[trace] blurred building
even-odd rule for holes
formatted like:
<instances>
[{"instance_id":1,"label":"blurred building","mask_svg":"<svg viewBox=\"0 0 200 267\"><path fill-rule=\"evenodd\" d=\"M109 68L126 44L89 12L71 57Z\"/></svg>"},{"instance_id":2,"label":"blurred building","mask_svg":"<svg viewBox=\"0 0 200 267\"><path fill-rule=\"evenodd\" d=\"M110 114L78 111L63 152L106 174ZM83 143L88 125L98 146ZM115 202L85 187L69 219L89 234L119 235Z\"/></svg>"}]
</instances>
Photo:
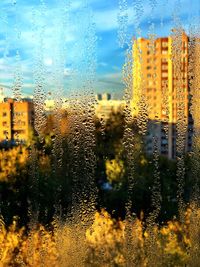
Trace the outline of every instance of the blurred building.
<instances>
[{"instance_id":1,"label":"blurred building","mask_svg":"<svg viewBox=\"0 0 200 267\"><path fill-rule=\"evenodd\" d=\"M44 110L48 113L50 113L54 111L56 107L56 104L54 99L46 99L44 102ZM69 109L70 105L70 101L66 98L61 98L59 101L60 106L61 104L61 109L65 110Z\"/></svg>"},{"instance_id":2,"label":"blurred building","mask_svg":"<svg viewBox=\"0 0 200 267\"><path fill-rule=\"evenodd\" d=\"M122 100L116 100L112 99L111 94L107 93L103 93L105 94L97 94L96 97L96 101L95 112L96 116L100 119L103 118L101 119L107 120L112 112L114 112L123 111L123 110L125 106L125 102Z\"/></svg>"},{"instance_id":3,"label":"blurred building","mask_svg":"<svg viewBox=\"0 0 200 267\"><path fill-rule=\"evenodd\" d=\"M46 112L52 112L54 110L55 106L55 101L52 99L46 99L44 103L44 108Z\"/></svg>"},{"instance_id":4,"label":"blurred building","mask_svg":"<svg viewBox=\"0 0 200 267\"><path fill-rule=\"evenodd\" d=\"M3 88L0 88L0 103L4 102L4 97L5 99Z\"/></svg>"},{"instance_id":5,"label":"blurred building","mask_svg":"<svg viewBox=\"0 0 200 267\"><path fill-rule=\"evenodd\" d=\"M30 131L33 125L34 113L33 101L26 99L19 102L18 102L11 98L5 98L3 102L0 103L0 142L5 141L5 140L14 142L16 141L25 142L27 141L29 137Z\"/></svg>"},{"instance_id":6,"label":"blurred building","mask_svg":"<svg viewBox=\"0 0 200 267\"><path fill-rule=\"evenodd\" d=\"M133 74L134 78L132 104L134 116L139 116L142 111L147 115L148 127L147 126L146 148L148 153L152 153L154 149L153 139L157 139L159 152L171 159L176 157L177 153L177 129L182 127L186 131L185 136L185 151L190 151L192 143L192 118L189 112L190 99L188 75L188 47L189 39L183 31L178 33L174 32L171 37L160 38L152 40L148 39L140 38L134 41L133 46L133 57L134 61L133 70Z\"/></svg>"},{"instance_id":7,"label":"blurred building","mask_svg":"<svg viewBox=\"0 0 200 267\"><path fill-rule=\"evenodd\" d=\"M100 120L101 118L107 120L112 112L115 112L122 111L125 105L124 101L122 100L120 100L112 99L112 95L108 93L105 93L101 94L96 94L95 97L96 102L95 107L95 114ZM61 100L61 105L63 110L68 110L68 111L72 110L74 103L79 103L79 102L76 98L74 102L73 99L69 99L63 98ZM47 114L48 113L52 113L55 109L55 100L51 99L46 99L44 104L44 108ZM81 100L80 103L81 105Z\"/></svg>"}]
</instances>

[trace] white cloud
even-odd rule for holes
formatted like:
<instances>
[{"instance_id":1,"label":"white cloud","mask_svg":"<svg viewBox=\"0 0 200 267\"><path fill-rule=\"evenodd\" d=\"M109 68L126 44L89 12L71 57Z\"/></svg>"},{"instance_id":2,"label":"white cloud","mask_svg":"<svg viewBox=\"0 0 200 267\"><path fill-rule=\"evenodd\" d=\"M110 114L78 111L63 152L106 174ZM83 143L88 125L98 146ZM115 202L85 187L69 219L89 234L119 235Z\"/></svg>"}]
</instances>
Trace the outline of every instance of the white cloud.
<instances>
[{"instance_id":1,"label":"white cloud","mask_svg":"<svg viewBox=\"0 0 200 267\"><path fill-rule=\"evenodd\" d=\"M101 67L105 67L108 66L108 63L104 62L100 62L97 64Z\"/></svg>"},{"instance_id":2,"label":"white cloud","mask_svg":"<svg viewBox=\"0 0 200 267\"><path fill-rule=\"evenodd\" d=\"M116 80L114 79L119 80L122 78L122 73L120 72L116 72L114 73L108 73L104 75L103 76L104 79L113 79Z\"/></svg>"}]
</instances>

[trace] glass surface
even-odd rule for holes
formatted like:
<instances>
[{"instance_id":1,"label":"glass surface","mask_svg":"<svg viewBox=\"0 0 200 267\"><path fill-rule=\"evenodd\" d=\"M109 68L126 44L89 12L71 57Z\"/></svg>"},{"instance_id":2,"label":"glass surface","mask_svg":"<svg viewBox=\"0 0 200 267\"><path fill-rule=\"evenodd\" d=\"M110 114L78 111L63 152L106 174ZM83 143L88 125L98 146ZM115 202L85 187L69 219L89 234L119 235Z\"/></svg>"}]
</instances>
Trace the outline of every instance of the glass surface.
<instances>
[{"instance_id":1,"label":"glass surface","mask_svg":"<svg viewBox=\"0 0 200 267\"><path fill-rule=\"evenodd\" d=\"M0 7L0 266L59 266L63 267L100 266L200 266L200 247L199 243L200 227L200 72L200 39L199 26L200 2L196 0L147 0L120 0L116 1L94 0L0 0Z\"/></svg>"}]
</instances>

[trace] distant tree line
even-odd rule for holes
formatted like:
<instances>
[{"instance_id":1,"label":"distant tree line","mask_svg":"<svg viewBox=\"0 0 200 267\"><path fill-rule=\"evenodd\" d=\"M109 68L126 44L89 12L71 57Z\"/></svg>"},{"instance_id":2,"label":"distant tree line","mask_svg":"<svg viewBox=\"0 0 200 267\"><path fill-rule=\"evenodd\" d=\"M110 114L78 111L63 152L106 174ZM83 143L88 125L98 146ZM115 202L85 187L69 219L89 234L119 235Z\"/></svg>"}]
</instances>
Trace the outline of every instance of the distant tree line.
<instances>
[{"instance_id":1,"label":"distant tree line","mask_svg":"<svg viewBox=\"0 0 200 267\"><path fill-rule=\"evenodd\" d=\"M74 201L77 205L81 205L81 199L87 202L87 198L92 192L93 188L88 188L91 171L94 172L96 191L92 193L96 195L95 205L97 209L105 208L116 218L125 218L125 207L127 200L128 185L127 176L127 152L123 145L123 139L125 123L123 112L111 113L110 118L105 123L95 117L95 130L94 134L95 142L94 150L95 160L95 166L87 166L89 171L86 170L85 148L84 139L79 138L78 144L71 145L70 140L70 130L68 118L68 114L64 113L59 125L61 134L60 143L55 145L56 132L55 125L55 119L53 115L48 115L46 126L43 130L42 138L34 134L29 144L16 147L6 150L1 148L0 155L1 160L0 165L0 203L1 213L4 219L7 224L11 223L13 216L19 216L21 225L27 224L34 215L36 219L44 224L48 224L57 213L64 217L69 215ZM152 155L145 155L142 137L134 120L130 126L138 144L135 149L134 176L134 182L132 194L133 211L139 217L142 213L144 218L153 211L152 198L152 193L154 189L155 171L155 165ZM160 186L161 205L158 220L162 222L166 221L173 217L178 215L177 194L176 162L160 156L158 160L159 164ZM186 203L190 200L191 190L194 180L190 173L191 163L190 156L186 155L185 160L186 174L184 184L184 200ZM79 164L75 166L76 157L80 157L78 160ZM72 150L76 148L77 156ZM59 163L59 154L61 158Z\"/></svg>"}]
</instances>

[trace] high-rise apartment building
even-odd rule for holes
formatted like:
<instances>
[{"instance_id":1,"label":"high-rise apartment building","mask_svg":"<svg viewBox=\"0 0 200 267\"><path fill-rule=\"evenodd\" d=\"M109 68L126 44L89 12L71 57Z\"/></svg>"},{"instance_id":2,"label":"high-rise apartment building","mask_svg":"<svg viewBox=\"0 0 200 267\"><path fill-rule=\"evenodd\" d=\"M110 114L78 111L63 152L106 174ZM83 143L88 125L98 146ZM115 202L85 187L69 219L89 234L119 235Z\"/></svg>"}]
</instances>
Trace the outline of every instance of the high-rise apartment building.
<instances>
[{"instance_id":1,"label":"high-rise apartment building","mask_svg":"<svg viewBox=\"0 0 200 267\"><path fill-rule=\"evenodd\" d=\"M140 38L134 41L133 48L133 95L132 99L133 113L134 116L139 116L142 112L146 114L148 123L146 141L146 146L147 152L152 153L154 148L153 141L156 137L158 148L160 153L165 155L169 158L174 158L177 154L177 132L185 131L184 144L184 150L187 151L191 149L192 125L192 119L189 112L190 99L188 75L188 59L189 55L188 51L189 37L182 31L174 30L174 31L171 37L152 39L148 39Z\"/></svg>"},{"instance_id":2,"label":"high-rise apartment building","mask_svg":"<svg viewBox=\"0 0 200 267\"><path fill-rule=\"evenodd\" d=\"M29 139L30 131L33 125L34 113L34 109L33 104L31 101L25 100L18 102L13 99L7 99L4 100L4 101L0 103L0 142L5 141L3 140L14 141L20 141L25 142Z\"/></svg>"}]
</instances>

